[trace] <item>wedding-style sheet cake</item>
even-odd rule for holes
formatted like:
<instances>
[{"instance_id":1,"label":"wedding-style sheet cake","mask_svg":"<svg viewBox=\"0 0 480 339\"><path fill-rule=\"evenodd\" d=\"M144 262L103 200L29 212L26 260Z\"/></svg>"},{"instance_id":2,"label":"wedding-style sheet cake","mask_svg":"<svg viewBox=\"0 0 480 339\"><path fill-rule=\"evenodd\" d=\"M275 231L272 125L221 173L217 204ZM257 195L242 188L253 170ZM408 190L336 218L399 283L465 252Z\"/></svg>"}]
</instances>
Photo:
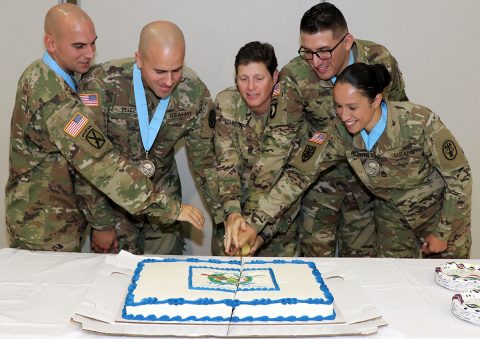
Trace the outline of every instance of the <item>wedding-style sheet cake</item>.
<instances>
[{"instance_id":1,"label":"wedding-style sheet cake","mask_svg":"<svg viewBox=\"0 0 480 339\"><path fill-rule=\"evenodd\" d=\"M145 259L138 263L126 296L122 317L126 320L160 322L232 322L237 323L260 322L316 322L336 319L333 304L334 299L314 262L305 260L258 260L251 258L244 261L188 258L183 259L165 258L163 259Z\"/></svg>"}]
</instances>

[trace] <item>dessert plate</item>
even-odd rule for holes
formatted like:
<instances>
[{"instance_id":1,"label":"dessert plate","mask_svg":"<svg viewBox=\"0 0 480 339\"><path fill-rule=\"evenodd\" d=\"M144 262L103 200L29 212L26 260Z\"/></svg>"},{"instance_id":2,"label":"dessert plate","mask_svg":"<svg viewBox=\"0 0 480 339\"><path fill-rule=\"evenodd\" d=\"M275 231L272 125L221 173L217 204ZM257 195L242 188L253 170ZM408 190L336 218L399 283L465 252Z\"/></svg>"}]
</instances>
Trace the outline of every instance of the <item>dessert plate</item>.
<instances>
[{"instance_id":1,"label":"dessert plate","mask_svg":"<svg viewBox=\"0 0 480 339\"><path fill-rule=\"evenodd\" d=\"M442 286L459 292L468 291L475 289L480 289L480 265L468 263L450 262L435 268L435 282Z\"/></svg>"},{"instance_id":2,"label":"dessert plate","mask_svg":"<svg viewBox=\"0 0 480 339\"><path fill-rule=\"evenodd\" d=\"M452 313L459 318L477 325L480 325L480 289L479 289L459 294L455 294L452 298Z\"/></svg>"}]
</instances>

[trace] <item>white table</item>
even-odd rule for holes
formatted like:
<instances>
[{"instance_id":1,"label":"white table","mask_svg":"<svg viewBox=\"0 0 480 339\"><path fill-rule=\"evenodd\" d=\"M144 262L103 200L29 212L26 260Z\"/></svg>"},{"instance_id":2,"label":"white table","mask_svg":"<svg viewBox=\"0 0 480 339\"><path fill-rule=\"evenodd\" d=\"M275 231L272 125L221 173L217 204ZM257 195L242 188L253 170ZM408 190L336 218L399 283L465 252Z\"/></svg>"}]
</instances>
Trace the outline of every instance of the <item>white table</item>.
<instances>
[{"instance_id":1,"label":"white table","mask_svg":"<svg viewBox=\"0 0 480 339\"><path fill-rule=\"evenodd\" d=\"M105 259L105 255L85 253L32 252L5 248L0 250L0 338L101 338L110 339L115 337L83 331L80 325L70 320L80 302L93 282ZM451 297L455 292L440 287L433 281L435 268L448 260L389 259L351 258L315 258L321 271L322 264L328 268L337 267L361 285L389 325L381 328L377 334L370 337L381 338L480 338L480 327L463 321L455 317L450 311ZM468 260L480 265L480 259ZM359 338L357 335L348 338Z\"/></svg>"}]
</instances>

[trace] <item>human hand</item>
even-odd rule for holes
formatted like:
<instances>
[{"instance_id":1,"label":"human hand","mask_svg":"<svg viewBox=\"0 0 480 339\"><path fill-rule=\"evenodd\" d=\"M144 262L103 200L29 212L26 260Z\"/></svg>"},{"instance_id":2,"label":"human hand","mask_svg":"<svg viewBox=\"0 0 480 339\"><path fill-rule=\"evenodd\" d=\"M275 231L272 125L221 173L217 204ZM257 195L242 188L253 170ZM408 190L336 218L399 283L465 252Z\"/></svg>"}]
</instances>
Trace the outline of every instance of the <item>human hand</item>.
<instances>
[{"instance_id":1,"label":"human hand","mask_svg":"<svg viewBox=\"0 0 480 339\"><path fill-rule=\"evenodd\" d=\"M239 242L238 235L239 229L245 232L247 224L243 216L239 212L235 212L228 215L226 220L224 224L225 230L225 236L224 240L225 252L229 254L231 247L238 247Z\"/></svg>"},{"instance_id":2,"label":"human hand","mask_svg":"<svg viewBox=\"0 0 480 339\"><path fill-rule=\"evenodd\" d=\"M93 229L91 236L91 247L93 252L98 253L111 253L109 252L118 253L119 251L118 242L115 229L112 229L103 231Z\"/></svg>"},{"instance_id":3,"label":"human hand","mask_svg":"<svg viewBox=\"0 0 480 339\"><path fill-rule=\"evenodd\" d=\"M236 255L240 250L242 255L249 255L251 252L251 246L254 245L257 234L256 230L254 228L247 224L244 231L240 230L238 237L238 245L230 247L229 255Z\"/></svg>"},{"instance_id":4,"label":"human hand","mask_svg":"<svg viewBox=\"0 0 480 339\"><path fill-rule=\"evenodd\" d=\"M177 219L179 221L184 221L188 222L194 226L196 228L203 231L205 219L203 213L197 208L191 205L185 204L182 203L180 213Z\"/></svg>"},{"instance_id":5,"label":"human hand","mask_svg":"<svg viewBox=\"0 0 480 339\"><path fill-rule=\"evenodd\" d=\"M254 244L250 247L250 251L249 255L251 256L255 255L256 251L264 244L264 242L263 238L259 235L257 235Z\"/></svg>"},{"instance_id":6,"label":"human hand","mask_svg":"<svg viewBox=\"0 0 480 339\"><path fill-rule=\"evenodd\" d=\"M428 255L434 253L440 253L446 250L447 248L447 242L439 239L439 238L432 234L430 234L425 237L425 241L423 245L422 246L422 253L426 255Z\"/></svg>"}]
</instances>

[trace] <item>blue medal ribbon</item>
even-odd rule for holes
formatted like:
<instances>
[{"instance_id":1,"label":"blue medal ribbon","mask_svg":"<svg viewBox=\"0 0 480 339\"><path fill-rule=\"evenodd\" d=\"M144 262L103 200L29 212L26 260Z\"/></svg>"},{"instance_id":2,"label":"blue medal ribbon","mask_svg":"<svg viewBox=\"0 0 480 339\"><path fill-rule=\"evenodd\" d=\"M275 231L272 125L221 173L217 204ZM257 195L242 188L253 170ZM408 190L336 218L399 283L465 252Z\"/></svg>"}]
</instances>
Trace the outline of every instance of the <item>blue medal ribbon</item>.
<instances>
[{"instance_id":1,"label":"blue medal ribbon","mask_svg":"<svg viewBox=\"0 0 480 339\"><path fill-rule=\"evenodd\" d=\"M59 76L77 93L77 89L74 81L71 75L64 71L56 62L47 52L45 52L42 61Z\"/></svg>"},{"instance_id":2,"label":"blue medal ribbon","mask_svg":"<svg viewBox=\"0 0 480 339\"><path fill-rule=\"evenodd\" d=\"M133 78L135 101L141 137L144 148L147 154L151 148L162 124L165 113L167 109L170 98L170 96L166 98L161 99L150 122L149 121L148 110L144 87L142 81L141 72L135 63L133 69Z\"/></svg>"},{"instance_id":3,"label":"blue medal ribbon","mask_svg":"<svg viewBox=\"0 0 480 339\"><path fill-rule=\"evenodd\" d=\"M365 129L362 129L360 133L368 151L370 151L379 139L383 133L386 127L387 121L387 115L388 109L386 103L382 100L381 107L381 116L379 120L371 131L368 134Z\"/></svg>"}]
</instances>

